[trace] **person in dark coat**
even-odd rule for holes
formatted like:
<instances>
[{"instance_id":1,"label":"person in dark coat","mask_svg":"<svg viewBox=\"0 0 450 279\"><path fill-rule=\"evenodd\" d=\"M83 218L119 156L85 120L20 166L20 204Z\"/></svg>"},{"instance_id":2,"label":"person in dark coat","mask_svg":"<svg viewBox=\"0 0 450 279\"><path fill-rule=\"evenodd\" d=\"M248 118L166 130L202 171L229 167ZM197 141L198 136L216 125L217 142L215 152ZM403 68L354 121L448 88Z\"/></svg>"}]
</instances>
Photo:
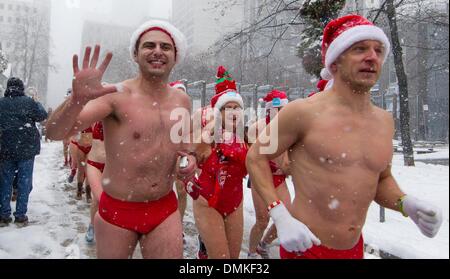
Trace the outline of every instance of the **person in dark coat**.
<instances>
[{"instance_id":1,"label":"person in dark coat","mask_svg":"<svg viewBox=\"0 0 450 279\"><path fill-rule=\"evenodd\" d=\"M32 189L32 180L35 156L40 153L40 136L35 124L47 119L47 112L40 103L25 95L23 82L19 79L13 77L8 80L4 97L0 99L0 198L0 226L5 226L12 222L10 201L11 199L12 186L15 175L17 176L17 197L16 210L14 213L15 223L25 225L28 223L27 211L29 195Z\"/></svg>"}]
</instances>

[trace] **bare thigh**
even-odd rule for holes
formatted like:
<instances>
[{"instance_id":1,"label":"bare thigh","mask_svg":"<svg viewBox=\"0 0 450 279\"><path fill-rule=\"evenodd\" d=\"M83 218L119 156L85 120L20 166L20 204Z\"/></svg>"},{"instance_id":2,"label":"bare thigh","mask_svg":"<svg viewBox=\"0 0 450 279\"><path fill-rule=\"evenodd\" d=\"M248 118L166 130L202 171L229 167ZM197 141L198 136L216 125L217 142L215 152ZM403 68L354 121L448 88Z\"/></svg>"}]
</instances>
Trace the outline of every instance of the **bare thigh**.
<instances>
[{"instance_id":1,"label":"bare thigh","mask_svg":"<svg viewBox=\"0 0 450 279\"><path fill-rule=\"evenodd\" d=\"M71 143L69 146L69 151L71 159L71 169L76 169L77 167L77 161L78 161L77 157L78 147Z\"/></svg>"},{"instance_id":2,"label":"bare thigh","mask_svg":"<svg viewBox=\"0 0 450 279\"><path fill-rule=\"evenodd\" d=\"M193 206L194 210L194 215L197 228L198 229L203 242L205 245L210 259L230 259L230 254L228 243L227 236L225 232L225 224L222 216L213 208L209 207L208 203L203 197L199 197L199 199L194 202Z\"/></svg>"},{"instance_id":3,"label":"bare thigh","mask_svg":"<svg viewBox=\"0 0 450 279\"><path fill-rule=\"evenodd\" d=\"M237 210L225 218L225 229L227 237L230 254L230 259L238 259L240 254L243 238L243 205L241 201L241 204Z\"/></svg>"},{"instance_id":4,"label":"bare thigh","mask_svg":"<svg viewBox=\"0 0 450 279\"><path fill-rule=\"evenodd\" d=\"M77 182L80 183L84 182L86 167L86 154L80 150L78 148L77 153L77 166L78 170L77 175Z\"/></svg>"},{"instance_id":5,"label":"bare thigh","mask_svg":"<svg viewBox=\"0 0 450 279\"><path fill-rule=\"evenodd\" d=\"M135 249L139 236L137 233L127 230L121 228L111 224L107 222L97 213L95 216L95 220L94 222L96 242L97 254L98 259L126 259L131 258Z\"/></svg>"},{"instance_id":6,"label":"bare thigh","mask_svg":"<svg viewBox=\"0 0 450 279\"><path fill-rule=\"evenodd\" d=\"M155 229L151 232L141 238L140 243L143 259L183 259L183 250L182 229L181 218L178 210L177 210Z\"/></svg>"}]
</instances>

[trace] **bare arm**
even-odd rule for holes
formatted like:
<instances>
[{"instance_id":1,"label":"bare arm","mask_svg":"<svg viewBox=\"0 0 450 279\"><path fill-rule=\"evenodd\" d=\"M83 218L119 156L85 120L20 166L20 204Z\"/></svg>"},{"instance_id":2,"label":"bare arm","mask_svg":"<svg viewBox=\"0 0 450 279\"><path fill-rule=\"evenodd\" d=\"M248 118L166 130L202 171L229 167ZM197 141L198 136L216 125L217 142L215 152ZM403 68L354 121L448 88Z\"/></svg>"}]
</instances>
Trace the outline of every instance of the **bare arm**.
<instances>
[{"instance_id":1,"label":"bare arm","mask_svg":"<svg viewBox=\"0 0 450 279\"><path fill-rule=\"evenodd\" d=\"M375 202L382 206L396 211L400 211L398 203L398 200L405 195L400 188L398 184L394 178L392 174L391 169L392 164L390 162L386 169L380 174L379 179L377 190L375 198ZM383 111L386 121L383 128L388 129L392 139L395 131L395 126L393 118L391 114Z\"/></svg>"},{"instance_id":2,"label":"bare arm","mask_svg":"<svg viewBox=\"0 0 450 279\"><path fill-rule=\"evenodd\" d=\"M90 126L93 122L89 123L90 119L95 120L100 120L105 111L97 113L96 110L88 107L87 112L82 112L84 116L79 118L79 114L84 110L87 103L104 95L116 92L115 86L102 87L101 80L112 58L112 54L108 53L101 65L97 68L100 50L100 46L96 45L92 59L90 59L91 47L86 48L81 71L78 64L78 56L74 54L73 63L74 78L72 84L73 92L70 98L54 111L47 123L47 134L49 139L54 140L62 140L75 132L73 131L79 131ZM92 103L98 104L96 101Z\"/></svg>"},{"instance_id":3,"label":"bare arm","mask_svg":"<svg viewBox=\"0 0 450 279\"><path fill-rule=\"evenodd\" d=\"M268 206L279 199L277 196L273 182L269 161L274 159L281 155L285 152L299 140L302 125L298 119L302 119L299 116L299 109L302 105L298 102L293 102L284 108L270 124L265 130L261 131L257 141L251 148L247 156L246 164L248 172L249 172L252 184ZM263 154L265 153L263 148L269 146L269 144L264 144L261 142L263 134L267 133L270 134L270 130L274 132L270 139L270 145L275 145L275 153ZM292 124L296 122L296 126ZM278 134L276 132L278 128Z\"/></svg>"},{"instance_id":4,"label":"bare arm","mask_svg":"<svg viewBox=\"0 0 450 279\"><path fill-rule=\"evenodd\" d=\"M183 180L190 179L194 175L197 168L197 156L195 156L195 146L193 143L194 134L193 133L191 127L193 127L193 122L190 116L192 111L191 98L185 93L181 93L184 94L180 96L181 100L181 106L187 109L189 113L183 117L183 131L189 131L189 134L183 135L184 139L180 144L178 151L178 153L181 157L178 158L176 166L176 172L179 180ZM187 166L183 166L186 162L181 162L183 157L187 160Z\"/></svg>"},{"instance_id":5,"label":"bare arm","mask_svg":"<svg viewBox=\"0 0 450 279\"><path fill-rule=\"evenodd\" d=\"M405 195L402 191L392 175L391 170L391 165L386 169L386 170L382 172L380 176L375 199L375 202L382 206L396 211L400 211L398 203L398 200Z\"/></svg>"}]
</instances>

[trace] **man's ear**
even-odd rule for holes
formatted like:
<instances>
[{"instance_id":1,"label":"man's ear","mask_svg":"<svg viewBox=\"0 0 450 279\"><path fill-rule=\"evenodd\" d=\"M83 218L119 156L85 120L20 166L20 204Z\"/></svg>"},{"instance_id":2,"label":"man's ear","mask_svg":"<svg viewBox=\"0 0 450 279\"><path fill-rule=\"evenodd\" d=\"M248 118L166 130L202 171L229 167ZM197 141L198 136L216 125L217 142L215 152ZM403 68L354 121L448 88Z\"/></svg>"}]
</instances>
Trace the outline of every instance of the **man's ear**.
<instances>
[{"instance_id":1,"label":"man's ear","mask_svg":"<svg viewBox=\"0 0 450 279\"><path fill-rule=\"evenodd\" d=\"M337 73L338 67L338 63L337 61L335 62L330 65L331 72L333 75Z\"/></svg>"},{"instance_id":2,"label":"man's ear","mask_svg":"<svg viewBox=\"0 0 450 279\"><path fill-rule=\"evenodd\" d=\"M137 54L138 50L135 49L133 53L133 60L137 63L138 62L137 59Z\"/></svg>"}]
</instances>

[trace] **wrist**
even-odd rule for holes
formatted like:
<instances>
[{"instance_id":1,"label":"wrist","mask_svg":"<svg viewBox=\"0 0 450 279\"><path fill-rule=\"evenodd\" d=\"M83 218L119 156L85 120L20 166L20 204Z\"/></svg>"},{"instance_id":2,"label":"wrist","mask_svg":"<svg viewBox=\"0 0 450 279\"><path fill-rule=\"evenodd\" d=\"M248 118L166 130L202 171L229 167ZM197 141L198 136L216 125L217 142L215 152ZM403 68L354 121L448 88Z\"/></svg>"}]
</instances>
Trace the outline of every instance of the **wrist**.
<instances>
[{"instance_id":1,"label":"wrist","mask_svg":"<svg viewBox=\"0 0 450 279\"><path fill-rule=\"evenodd\" d=\"M68 100L69 100L68 103L69 107L75 107L80 106L78 107L82 107L88 102L83 102L83 100L77 98L72 94Z\"/></svg>"},{"instance_id":2,"label":"wrist","mask_svg":"<svg viewBox=\"0 0 450 279\"><path fill-rule=\"evenodd\" d=\"M275 202L274 205L276 206L270 206L267 208L271 208L269 212L269 214L274 221L276 224L278 220L284 220L288 217L292 217L291 216L285 205L281 202Z\"/></svg>"},{"instance_id":3,"label":"wrist","mask_svg":"<svg viewBox=\"0 0 450 279\"><path fill-rule=\"evenodd\" d=\"M406 200L408 196L406 195L402 196L402 197L398 199L397 204L399 212L405 217L409 217L409 216L405 211L404 206L405 200Z\"/></svg>"}]
</instances>

